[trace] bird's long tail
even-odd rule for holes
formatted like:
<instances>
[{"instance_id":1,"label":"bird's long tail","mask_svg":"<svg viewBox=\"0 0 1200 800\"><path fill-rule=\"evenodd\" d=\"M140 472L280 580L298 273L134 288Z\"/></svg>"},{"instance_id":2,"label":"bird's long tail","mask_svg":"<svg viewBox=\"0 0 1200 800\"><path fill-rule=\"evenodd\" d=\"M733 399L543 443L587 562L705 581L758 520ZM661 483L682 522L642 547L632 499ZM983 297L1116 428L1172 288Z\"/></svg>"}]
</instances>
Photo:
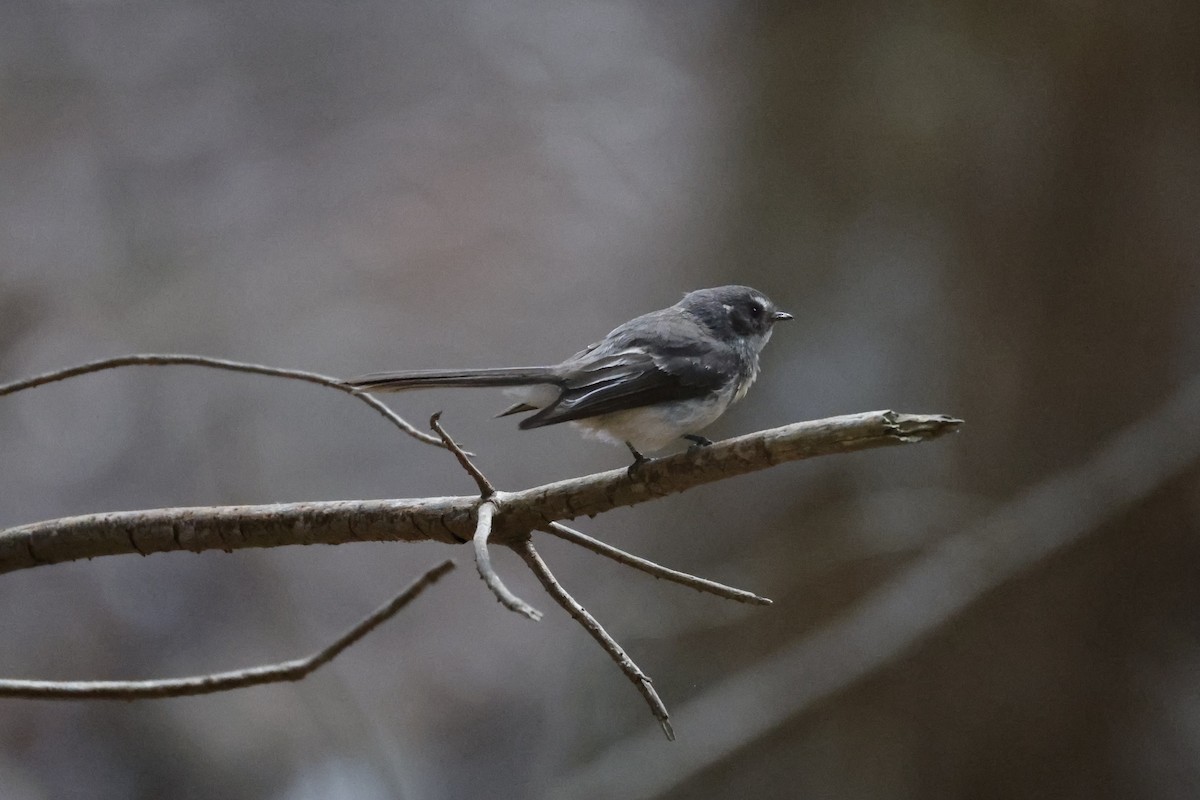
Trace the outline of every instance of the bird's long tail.
<instances>
[{"instance_id":1,"label":"bird's long tail","mask_svg":"<svg viewBox=\"0 0 1200 800\"><path fill-rule=\"evenodd\" d=\"M374 373L347 380L346 384L360 390L370 392L392 392L423 388L454 387L496 387L547 384L559 384L561 379L552 367L523 367L519 368L496 368L453 370L429 370Z\"/></svg>"}]
</instances>

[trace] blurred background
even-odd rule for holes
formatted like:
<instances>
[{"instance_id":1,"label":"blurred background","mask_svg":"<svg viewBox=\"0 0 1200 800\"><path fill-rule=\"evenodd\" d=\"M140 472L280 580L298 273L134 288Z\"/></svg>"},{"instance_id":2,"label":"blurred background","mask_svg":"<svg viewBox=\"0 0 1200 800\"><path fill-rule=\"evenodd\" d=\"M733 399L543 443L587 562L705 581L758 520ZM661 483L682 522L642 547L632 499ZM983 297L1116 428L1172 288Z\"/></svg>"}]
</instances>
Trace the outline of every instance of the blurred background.
<instances>
[{"instance_id":1,"label":"blurred background","mask_svg":"<svg viewBox=\"0 0 1200 800\"><path fill-rule=\"evenodd\" d=\"M505 0L252 4L210 0L9 0L0 6L0 382L125 352L189 352L347 376L384 369L543 363L561 359L634 315L673 303L685 290L737 281L759 287L798 318L776 332L754 392L708 432L715 438L810 418L882 408L964 417L961 434L929 444L795 463L580 523L584 531L654 560L775 598L773 608L744 607L662 583L550 540L540 548L561 579L648 671L672 713L679 741L668 744L630 683L507 552L496 556L503 577L548 615L537 625L500 608L475 576L467 550L439 545L371 545L108 559L10 574L0 579L0 675L46 679L165 678L281 660L311 652L447 554L462 567L389 624L304 683L137 704L0 701L0 787L6 800L45 798L1008 798L1188 798L1200 795L1200 435L1192 412L1200 401L1200 3L1182 0L946 4ZM167 506L463 494L474 488L447 454L407 439L346 395L303 384L181 367L112 371L0 399L0 528L84 512ZM625 465L627 454L556 428L518 433L500 393L459 391L397 395L393 407L419 425L434 411L506 490Z\"/></svg>"}]
</instances>

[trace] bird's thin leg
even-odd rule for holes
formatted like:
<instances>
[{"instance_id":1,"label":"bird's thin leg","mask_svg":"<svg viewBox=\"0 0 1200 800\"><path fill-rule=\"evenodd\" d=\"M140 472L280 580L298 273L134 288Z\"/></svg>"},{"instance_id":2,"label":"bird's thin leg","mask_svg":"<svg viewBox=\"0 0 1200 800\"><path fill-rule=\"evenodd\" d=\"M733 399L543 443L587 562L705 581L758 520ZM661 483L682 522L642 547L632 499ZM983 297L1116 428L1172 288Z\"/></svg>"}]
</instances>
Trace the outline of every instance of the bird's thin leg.
<instances>
[{"instance_id":1,"label":"bird's thin leg","mask_svg":"<svg viewBox=\"0 0 1200 800\"><path fill-rule=\"evenodd\" d=\"M652 460L652 459L646 456L636 449L634 445L630 442L626 440L625 444L635 459L635 463L643 463Z\"/></svg>"},{"instance_id":2,"label":"bird's thin leg","mask_svg":"<svg viewBox=\"0 0 1200 800\"><path fill-rule=\"evenodd\" d=\"M689 451L694 450L698 448L711 446L713 441L701 435L693 434L685 434L680 437L693 443L689 448Z\"/></svg>"},{"instance_id":3,"label":"bird's thin leg","mask_svg":"<svg viewBox=\"0 0 1200 800\"><path fill-rule=\"evenodd\" d=\"M636 449L634 445L630 442L626 440L625 444L634 458L634 462L628 467L627 472L630 477L634 477L639 469L644 465L654 460L654 459L646 456Z\"/></svg>"}]
</instances>

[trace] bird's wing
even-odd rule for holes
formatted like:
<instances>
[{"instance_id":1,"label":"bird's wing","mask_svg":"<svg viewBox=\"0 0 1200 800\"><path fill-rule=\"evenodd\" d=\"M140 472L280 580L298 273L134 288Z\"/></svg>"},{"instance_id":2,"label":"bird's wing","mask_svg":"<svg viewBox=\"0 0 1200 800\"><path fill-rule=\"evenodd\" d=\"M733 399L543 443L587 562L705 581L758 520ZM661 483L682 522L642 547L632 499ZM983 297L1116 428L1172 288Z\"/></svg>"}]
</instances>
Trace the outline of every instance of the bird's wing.
<instances>
[{"instance_id":1,"label":"bird's wing","mask_svg":"<svg viewBox=\"0 0 1200 800\"><path fill-rule=\"evenodd\" d=\"M735 354L731 349L704 344L689 329L668 332L642 325L635 335L620 327L603 341L586 349L571 360L576 363L564 376L562 393L557 400L520 423L521 428L532 428L667 402L697 398L719 389L737 367Z\"/></svg>"}]
</instances>

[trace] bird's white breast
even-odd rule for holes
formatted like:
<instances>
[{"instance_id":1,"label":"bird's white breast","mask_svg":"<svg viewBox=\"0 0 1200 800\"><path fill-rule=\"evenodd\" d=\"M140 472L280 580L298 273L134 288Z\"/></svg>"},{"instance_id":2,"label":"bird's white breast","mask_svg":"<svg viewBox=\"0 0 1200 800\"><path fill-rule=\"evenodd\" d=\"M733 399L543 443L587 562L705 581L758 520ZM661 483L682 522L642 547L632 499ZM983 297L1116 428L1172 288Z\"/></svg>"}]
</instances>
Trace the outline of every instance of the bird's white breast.
<instances>
[{"instance_id":1,"label":"bird's white breast","mask_svg":"<svg viewBox=\"0 0 1200 800\"><path fill-rule=\"evenodd\" d=\"M726 390L710 397L648 406L596 416L571 422L587 435L617 444L629 442L639 451L648 452L660 450L687 434L696 433L709 425L722 415L734 399L733 386Z\"/></svg>"}]
</instances>

